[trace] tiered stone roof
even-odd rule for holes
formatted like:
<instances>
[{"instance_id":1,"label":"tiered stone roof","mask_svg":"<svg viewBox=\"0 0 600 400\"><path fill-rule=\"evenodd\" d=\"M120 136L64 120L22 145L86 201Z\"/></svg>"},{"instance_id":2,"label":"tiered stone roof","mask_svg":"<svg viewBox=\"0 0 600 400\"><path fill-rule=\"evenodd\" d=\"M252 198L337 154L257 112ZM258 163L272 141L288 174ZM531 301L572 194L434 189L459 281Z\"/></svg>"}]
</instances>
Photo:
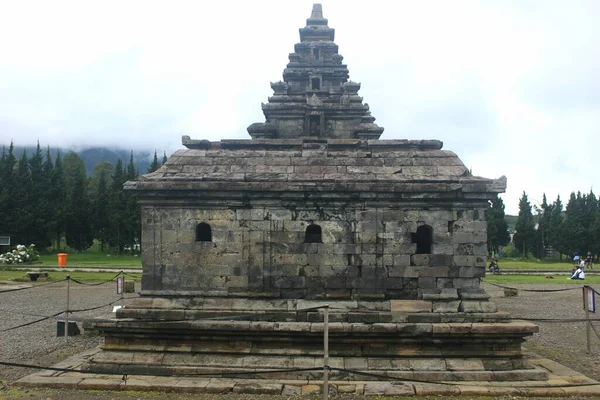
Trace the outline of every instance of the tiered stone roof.
<instances>
[{"instance_id":1,"label":"tiered stone roof","mask_svg":"<svg viewBox=\"0 0 600 400\"><path fill-rule=\"evenodd\" d=\"M285 139L224 140L217 142L194 140L184 137L183 142L189 149L175 152L163 167L154 173L142 176L138 181L128 183L126 187L144 192L159 191L195 190L227 192L238 190L257 192L313 191L320 192L329 191L341 196L346 192L353 197L356 192L367 198L386 192L395 199L442 199L447 201L478 198L482 200L505 190L506 181L504 177L496 180L473 176L454 152L442 150L442 142L435 140L396 140L320 139L309 138Z\"/></svg>"},{"instance_id":2,"label":"tiered stone roof","mask_svg":"<svg viewBox=\"0 0 600 400\"><path fill-rule=\"evenodd\" d=\"M349 71L346 65L342 63L343 58L338 52L338 47L334 42L335 30L328 27L328 20L323 17L321 4L315 4L305 27L300 29L300 43L295 44L294 53L289 54L289 63L283 73L283 81L271 83L274 93L262 107L266 119L265 123L254 123L248 127L249 134L254 138L293 138L307 136L315 136L325 138L355 138L378 139L384 129L374 123L375 119L369 112L369 107L358 94L360 83L349 81Z\"/></svg>"}]
</instances>

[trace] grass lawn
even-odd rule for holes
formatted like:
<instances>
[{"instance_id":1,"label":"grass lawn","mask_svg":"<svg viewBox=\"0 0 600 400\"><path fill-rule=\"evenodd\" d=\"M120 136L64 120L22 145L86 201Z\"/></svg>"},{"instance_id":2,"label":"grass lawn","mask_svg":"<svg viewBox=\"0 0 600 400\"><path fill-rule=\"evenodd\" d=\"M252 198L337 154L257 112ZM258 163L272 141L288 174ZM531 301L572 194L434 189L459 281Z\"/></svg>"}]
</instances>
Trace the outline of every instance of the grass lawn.
<instances>
[{"instance_id":1,"label":"grass lawn","mask_svg":"<svg viewBox=\"0 0 600 400\"><path fill-rule=\"evenodd\" d=\"M68 253L67 266L105 267L110 266L134 268L141 268L141 259L139 256L125 255L108 255L98 252L86 252L82 253ZM34 264L35 267L46 266L57 266L57 254L43 254L39 256L42 264L38 263Z\"/></svg>"},{"instance_id":2,"label":"grass lawn","mask_svg":"<svg viewBox=\"0 0 600 400\"><path fill-rule=\"evenodd\" d=\"M543 275L489 275L484 278L484 282L504 285L517 284L569 284L582 285L586 284L594 287L598 290L600 290L600 276L596 275L595 276L587 275L585 280L569 280L567 275L554 275L554 279L548 279Z\"/></svg>"},{"instance_id":3,"label":"grass lawn","mask_svg":"<svg viewBox=\"0 0 600 400\"><path fill-rule=\"evenodd\" d=\"M57 272L51 271L49 274L49 280L41 280L36 283L44 283L52 281L59 281L65 279L67 274L68 274L74 279L84 282L102 282L115 277L116 272ZM29 280L26 276L26 272L22 271L8 271L0 269L0 281L16 280L29 282ZM130 280L139 281L141 278L141 274L135 273L135 274L126 274L126 280Z\"/></svg>"},{"instance_id":4,"label":"grass lawn","mask_svg":"<svg viewBox=\"0 0 600 400\"><path fill-rule=\"evenodd\" d=\"M538 261L536 260L526 261L515 259L500 259L499 262L500 268L511 269L522 269L561 270L566 272L571 271L574 264L572 261L567 262L565 261L561 262L557 261Z\"/></svg>"}]
</instances>

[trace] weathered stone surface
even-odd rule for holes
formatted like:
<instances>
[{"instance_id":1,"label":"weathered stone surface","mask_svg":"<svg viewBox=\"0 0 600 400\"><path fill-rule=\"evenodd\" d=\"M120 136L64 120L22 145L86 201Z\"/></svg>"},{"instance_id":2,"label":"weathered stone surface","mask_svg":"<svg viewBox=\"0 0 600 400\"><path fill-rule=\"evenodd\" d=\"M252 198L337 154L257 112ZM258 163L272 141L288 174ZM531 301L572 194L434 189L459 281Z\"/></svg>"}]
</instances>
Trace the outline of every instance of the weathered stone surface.
<instances>
[{"instance_id":1,"label":"weathered stone surface","mask_svg":"<svg viewBox=\"0 0 600 400\"><path fill-rule=\"evenodd\" d=\"M417 312L432 312L432 305L431 301L415 300L390 300L391 312L408 312L412 313Z\"/></svg>"},{"instance_id":2,"label":"weathered stone surface","mask_svg":"<svg viewBox=\"0 0 600 400\"><path fill-rule=\"evenodd\" d=\"M309 385L303 385L301 389L301 393L303 396L306 395L315 395L321 393L321 388L323 388L319 385L311 384L307 384Z\"/></svg>"},{"instance_id":3,"label":"weathered stone surface","mask_svg":"<svg viewBox=\"0 0 600 400\"><path fill-rule=\"evenodd\" d=\"M407 395L409 396L415 394L413 386L409 384L405 383L397 383L384 382L380 383L369 383L365 384L364 389L364 395L388 395L392 396L396 395L401 396Z\"/></svg>"}]
</instances>

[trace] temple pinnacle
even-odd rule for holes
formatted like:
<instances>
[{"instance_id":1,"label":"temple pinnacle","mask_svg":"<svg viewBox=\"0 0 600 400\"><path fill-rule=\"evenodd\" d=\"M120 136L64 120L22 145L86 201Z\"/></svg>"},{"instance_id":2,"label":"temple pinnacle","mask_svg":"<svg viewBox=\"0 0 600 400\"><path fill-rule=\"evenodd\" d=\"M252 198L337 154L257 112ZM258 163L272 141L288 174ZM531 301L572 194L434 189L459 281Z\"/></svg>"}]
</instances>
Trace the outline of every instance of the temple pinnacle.
<instances>
[{"instance_id":1,"label":"temple pinnacle","mask_svg":"<svg viewBox=\"0 0 600 400\"><path fill-rule=\"evenodd\" d=\"M321 4L315 3L313 6L311 16L310 18L313 19L323 19L322 6Z\"/></svg>"}]
</instances>

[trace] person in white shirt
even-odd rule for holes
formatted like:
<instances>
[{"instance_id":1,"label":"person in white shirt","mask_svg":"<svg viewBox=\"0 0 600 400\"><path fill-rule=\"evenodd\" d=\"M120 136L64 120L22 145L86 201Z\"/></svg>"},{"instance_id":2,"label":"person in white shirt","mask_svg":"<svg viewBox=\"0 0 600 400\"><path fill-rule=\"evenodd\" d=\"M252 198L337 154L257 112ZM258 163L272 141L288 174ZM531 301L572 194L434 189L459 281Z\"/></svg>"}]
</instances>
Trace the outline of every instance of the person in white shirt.
<instances>
[{"instance_id":1,"label":"person in white shirt","mask_svg":"<svg viewBox=\"0 0 600 400\"><path fill-rule=\"evenodd\" d=\"M585 278L585 274L583 269L580 265L573 273L571 277L567 279L580 280L584 280Z\"/></svg>"},{"instance_id":2,"label":"person in white shirt","mask_svg":"<svg viewBox=\"0 0 600 400\"><path fill-rule=\"evenodd\" d=\"M579 264L579 268L583 270L585 266L585 259L582 258Z\"/></svg>"}]
</instances>

